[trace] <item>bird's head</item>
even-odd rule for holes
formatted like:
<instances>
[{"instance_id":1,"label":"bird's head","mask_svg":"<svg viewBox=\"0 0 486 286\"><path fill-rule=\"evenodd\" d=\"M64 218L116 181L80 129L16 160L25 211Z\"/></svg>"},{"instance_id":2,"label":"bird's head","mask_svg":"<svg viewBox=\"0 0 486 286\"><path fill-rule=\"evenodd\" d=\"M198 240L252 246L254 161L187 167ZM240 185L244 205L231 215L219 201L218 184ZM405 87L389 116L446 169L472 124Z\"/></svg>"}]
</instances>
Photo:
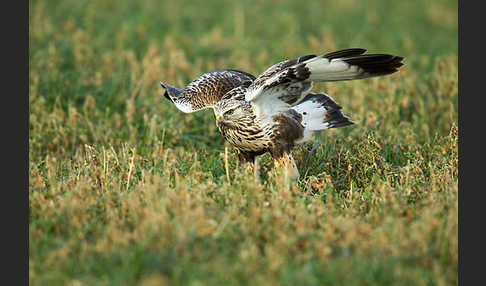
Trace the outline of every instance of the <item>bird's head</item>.
<instances>
[{"instance_id":1,"label":"bird's head","mask_svg":"<svg viewBox=\"0 0 486 286\"><path fill-rule=\"evenodd\" d=\"M217 103L213 106L214 113L217 121L217 123L225 125L230 127L235 126L243 119L247 116L244 109L245 105L241 101L232 99L222 100Z\"/></svg>"}]
</instances>

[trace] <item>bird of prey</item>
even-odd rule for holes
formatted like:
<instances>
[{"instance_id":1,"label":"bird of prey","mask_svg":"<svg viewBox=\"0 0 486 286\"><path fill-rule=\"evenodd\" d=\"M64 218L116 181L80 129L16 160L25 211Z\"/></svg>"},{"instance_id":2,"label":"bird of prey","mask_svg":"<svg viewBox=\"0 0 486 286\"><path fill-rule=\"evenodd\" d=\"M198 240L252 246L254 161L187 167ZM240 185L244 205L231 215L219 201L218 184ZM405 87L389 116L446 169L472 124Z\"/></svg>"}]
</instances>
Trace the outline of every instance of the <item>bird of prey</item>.
<instances>
[{"instance_id":1,"label":"bird of prey","mask_svg":"<svg viewBox=\"0 0 486 286\"><path fill-rule=\"evenodd\" d=\"M274 167L283 168L287 177L298 178L299 173L292 155L292 149L296 146L312 139L312 135L315 131L355 124L341 112L341 107L329 95L322 93L310 93L314 82L339 81L361 79L391 74L398 71L402 64L403 57L386 54L365 54L366 49L352 48L337 51L318 56L308 55L280 62L270 67L257 77L243 71L228 69L209 72L198 77L183 89L176 88L160 82L161 86L166 90L164 96L172 102L181 111L189 113L208 108L213 108L218 129L225 139L238 150L238 158L240 162L253 164L255 157L269 152L274 160Z\"/></svg>"}]
</instances>

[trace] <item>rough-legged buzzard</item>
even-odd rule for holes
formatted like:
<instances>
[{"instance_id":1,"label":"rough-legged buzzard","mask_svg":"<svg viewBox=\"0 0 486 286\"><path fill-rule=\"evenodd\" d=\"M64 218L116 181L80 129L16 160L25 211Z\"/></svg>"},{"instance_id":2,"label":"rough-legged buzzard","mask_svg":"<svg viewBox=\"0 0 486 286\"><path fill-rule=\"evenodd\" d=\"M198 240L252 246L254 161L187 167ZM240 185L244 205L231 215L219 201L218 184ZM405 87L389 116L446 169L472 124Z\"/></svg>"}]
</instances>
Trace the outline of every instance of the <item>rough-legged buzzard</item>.
<instances>
[{"instance_id":1,"label":"rough-legged buzzard","mask_svg":"<svg viewBox=\"0 0 486 286\"><path fill-rule=\"evenodd\" d=\"M284 61L273 65L256 78L251 74L236 70L219 70L203 74L185 87L181 89L160 83L166 90L164 96L172 102L182 111L188 113L207 108L213 108L217 127L226 140L238 150L238 157L241 162L253 164L256 156L269 152L274 160L275 167L283 167L287 175L296 178L299 174L291 153L295 145L311 140L314 131L354 124L340 112L341 108L329 95L321 93L309 93L313 82L353 80L385 75L396 72L403 64L402 57L385 54L364 54L366 49L352 48L325 54L320 56L310 55Z\"/></svg>"}]
</instances>

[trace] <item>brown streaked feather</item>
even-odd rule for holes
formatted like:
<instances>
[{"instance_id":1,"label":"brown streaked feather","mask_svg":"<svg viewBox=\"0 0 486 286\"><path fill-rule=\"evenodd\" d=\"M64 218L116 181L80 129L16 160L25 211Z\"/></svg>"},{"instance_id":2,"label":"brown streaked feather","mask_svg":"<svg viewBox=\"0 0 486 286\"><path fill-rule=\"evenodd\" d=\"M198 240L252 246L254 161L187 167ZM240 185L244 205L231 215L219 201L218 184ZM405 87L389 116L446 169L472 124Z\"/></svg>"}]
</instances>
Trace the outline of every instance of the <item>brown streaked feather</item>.
<instances>
[{"instance_id":1,"label":"brown streaked feather","mask_svg":"<svg viewBox=\"0 0 486 286\"><path fill-rule=\"evenodd\" d=\"M206 73L198 77L190 83L182 90L177 89L161 83L167 90L165 96L169 99L182 111L188 113L211 107L219 101L229 91L243 84L247 86L256 78L252 75L242 71L227 69L225 70L219 70ZM170 91L178 91L176 92L168 92Z\"/></svg>"},{"instance_id":2,"label":"brown streaked feather","mask_svg":"<svg viewBox=\"0 0 486 286\"><path fill-rule=\"evenodd\" d=\"M232 99L240 100L244 100L245 93L248 87L252 82L248 80L249 81L242 82L240 86L234 88L229 91L222 96L221 100Z\"/></svg>"},{"instance_id":3,"label":"brown streaked feather","mask_svg":"<svg viewBox=\"0 0 486 286\"><path fill-rule=\"evenodd\" d=\"M276 64L272 66L265 71L260 75L253 81L252 86L256 86L264 84L266 80L267 80L278 74L280 72L286 69L299 63L301 63L312 58L317 57L314 55L308 55L297 58L286 60ZM285 80L283 76L281 81Z\"/></svg>"},{"instance_id":4,"label":"brown streaked feather","mask_svg":"<svg viewBox=\"0 0 486 286\"><path fill-rule=\"evenodd\" d=\"M293 112L282 113L274 116L272 118L274 122L273 130L273 134L271 136L271 145L270 152L273 158L277 158L281 156L285 153L289 153L294 148L295 142L302 138L304 132L304 128L300 122L302 118L297 112L293 111Z\"/></svg>"},{"instance_id":5,"label":"brown streaked feather","mask_svg":"<svg viewBox=\"0 0 486 286\"><path fill-rule=\"evenodd\" d=\"M252 152L242 151L238 149L237 157L240 163L254 163L255 159L255 157L264 154L266 151L267 150L263 151L263 150L259 152Z\"/></svg>"},{"instance_id":6,"label":"brown streaked feather","mask_svg":"<svg viewBox=\"0 0 486 286\"><path fill-rule=\"evenodd\" d=\"M252 82L255 78L254 76L245 72L234 70L219 70L204 74L197 78L186 86L183 90L184 96L188 97L194 109L201 109L205 107L214 105L217 102L229 91L245 82Z\"/></svg>"}]
</instances>

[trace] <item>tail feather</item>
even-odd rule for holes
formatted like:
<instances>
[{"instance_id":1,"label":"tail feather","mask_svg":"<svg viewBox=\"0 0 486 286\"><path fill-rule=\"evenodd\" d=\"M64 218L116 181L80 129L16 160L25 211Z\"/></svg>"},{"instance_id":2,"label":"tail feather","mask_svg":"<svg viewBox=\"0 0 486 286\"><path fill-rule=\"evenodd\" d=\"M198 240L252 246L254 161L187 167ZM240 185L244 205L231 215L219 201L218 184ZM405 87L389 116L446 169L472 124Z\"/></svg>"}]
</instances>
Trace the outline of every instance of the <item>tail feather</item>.
<instances>
[{"instance_id":1,"label":"tail feather","mask_svg":"<svg viewBox=\"0 0 486 286\"><path fill-rule=\"evenodd\" d=\"M291 108L303 116L301 123L304 127L304 137L300 143L310 140L314 131L340 127L356 124L352 121L341 112L342 107L337 104L331 97L325 94L315 94L309 93L304 97L300 103Z\"/></svg>"}]
</instances>

